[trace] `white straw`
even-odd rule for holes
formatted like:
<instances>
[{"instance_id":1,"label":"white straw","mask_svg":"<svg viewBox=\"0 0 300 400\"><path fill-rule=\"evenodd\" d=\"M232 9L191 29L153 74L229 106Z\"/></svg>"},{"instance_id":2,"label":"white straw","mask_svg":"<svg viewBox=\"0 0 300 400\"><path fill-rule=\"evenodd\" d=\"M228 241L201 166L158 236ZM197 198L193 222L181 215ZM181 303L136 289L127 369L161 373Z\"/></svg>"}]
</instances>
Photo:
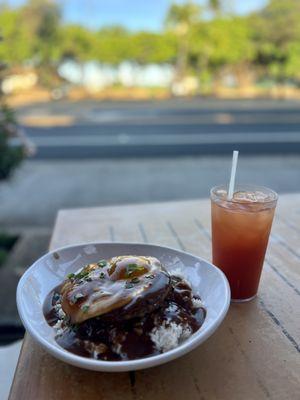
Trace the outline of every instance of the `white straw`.
<instances>
[{"instance_id":1,"label":"white straw","mask_svg":"<svg viewBox=\"0 0 300 400\"><path fill-rule=\"evenodd\" d=\"M237 167L238 156L239 152L237 151L233 151L232 165L231 170L231 174L230 179L228 192L227 199L230 200L233 198L235 182L236 171Z\"/></svg>"}]
</instances>

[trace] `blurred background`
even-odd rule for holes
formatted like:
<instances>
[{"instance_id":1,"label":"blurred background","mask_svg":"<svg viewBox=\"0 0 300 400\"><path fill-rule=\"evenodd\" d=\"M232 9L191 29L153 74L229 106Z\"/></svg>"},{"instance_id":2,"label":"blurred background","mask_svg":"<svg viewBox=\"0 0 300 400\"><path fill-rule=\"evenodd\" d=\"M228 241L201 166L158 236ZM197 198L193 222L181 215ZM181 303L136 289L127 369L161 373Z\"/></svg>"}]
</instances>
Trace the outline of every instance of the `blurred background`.
<instances>
[{"instance_id":1,"label":"blurred background","mask_svg":"<svg viewBox=\"0 0 300 400\"><path fill-rule=\"evenodd\" d=\"M16 310L15 291L17 281L27 267L47 249L57 210L62 208L95 206L208 197L210 187L228 180L232 149L240 150L238 181L267 185L280 193L299 191L300 179L300 2L296 0L248 0L180 1L158 0L151 2L112 0L63 0L9 0L0 2L0 89L0 278L2 283L0 297L0 344L10 343L24 335Z\"/></svg>"}]
</instances>

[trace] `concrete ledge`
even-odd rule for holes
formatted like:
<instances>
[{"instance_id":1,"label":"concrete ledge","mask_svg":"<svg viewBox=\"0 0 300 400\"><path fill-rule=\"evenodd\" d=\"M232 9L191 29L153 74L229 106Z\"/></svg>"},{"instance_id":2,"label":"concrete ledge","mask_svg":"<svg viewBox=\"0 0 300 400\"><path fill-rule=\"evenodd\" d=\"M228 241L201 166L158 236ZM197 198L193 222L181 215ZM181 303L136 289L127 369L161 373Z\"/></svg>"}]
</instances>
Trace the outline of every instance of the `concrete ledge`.
<instances>
[{"instance_id":1,"label":"concrete ledge","mask_svg":"<svg viewBox=\"0 0 300 400\"><path fill-rule=\"evenodd\" d=\"M13 380L15 369L17 364L20 351L22 345L22 341L19 341L7 346L0 347L0 399L6 400L8 397L11 385Z\"/></svg>"}]
</instances>

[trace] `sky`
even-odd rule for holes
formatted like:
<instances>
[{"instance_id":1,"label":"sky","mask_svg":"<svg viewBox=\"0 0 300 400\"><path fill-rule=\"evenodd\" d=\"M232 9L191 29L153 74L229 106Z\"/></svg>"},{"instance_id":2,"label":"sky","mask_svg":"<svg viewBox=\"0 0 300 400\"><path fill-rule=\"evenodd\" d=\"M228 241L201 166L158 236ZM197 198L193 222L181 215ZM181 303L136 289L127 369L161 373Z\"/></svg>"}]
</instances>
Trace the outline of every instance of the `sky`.
<instances>
[{"instance_id":1,"label":"sky","mask_svg":"<svg viewBox=\"0 0 300 400\"><path fill-rule=\"evenodd\" d=\"M131 30L149 30L158 31L162 28L166 11L173 0L58 0L58 3L62 5L63 14L63 18L66 22L77 23L81 24L93 29L97 29L106 25L122 25ZM246 14L262 7L267 3L267 0L222 0L224 4L236 13L241 14ZM23 4L26 0L5 0L5 2L15 6ZM206 0L194 0L201 5ZM181 3L186 2L183 0L177 0L177 3Z\"/></svg>"}]
</instances>

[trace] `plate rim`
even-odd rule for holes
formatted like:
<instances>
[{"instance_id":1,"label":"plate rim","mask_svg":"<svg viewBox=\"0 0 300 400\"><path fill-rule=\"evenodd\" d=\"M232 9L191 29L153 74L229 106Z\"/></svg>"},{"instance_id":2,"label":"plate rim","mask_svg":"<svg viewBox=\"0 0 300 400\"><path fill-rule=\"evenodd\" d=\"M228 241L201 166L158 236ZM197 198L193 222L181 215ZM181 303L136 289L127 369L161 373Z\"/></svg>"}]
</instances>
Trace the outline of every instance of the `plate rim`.
<instances>
[{"instance_id":1,"label":"plate rim","mask_svg":"<svg viewBox=\"0 0 300 400\"><path fill-rule=\"evenodd\" d=\"M92 242L81 242L59 247L49 251L34 262L24 273L18 283L16 295L17 305L19 315L27 331L35 341L56 358L75 366L91 370L111 372L132 371L157 366L178 358L188 353L197 347L213 334L223 321L228 311L230 304L230 289L228 281L224 273L216 266L209 261L201 257L183 250L171 247L153 243L133 242L90 241ZM199 329L199 333L195 332L195 336L184 342L177 347L161 354L134 360L118 361L111 361L97 360L83 357L72 353L62 348L55 346L42 336L33 328L25 315L23 308L21 299L23 286L37 264L43 262L43 260L57 252L69 249L80 247L88 246L91 245L102 245L145 246L174 251L197 259L213 267L221 277L225 288L225 300L220 312L218 320L215 320L204 332Z\"/></svg>"}]
</instances>

